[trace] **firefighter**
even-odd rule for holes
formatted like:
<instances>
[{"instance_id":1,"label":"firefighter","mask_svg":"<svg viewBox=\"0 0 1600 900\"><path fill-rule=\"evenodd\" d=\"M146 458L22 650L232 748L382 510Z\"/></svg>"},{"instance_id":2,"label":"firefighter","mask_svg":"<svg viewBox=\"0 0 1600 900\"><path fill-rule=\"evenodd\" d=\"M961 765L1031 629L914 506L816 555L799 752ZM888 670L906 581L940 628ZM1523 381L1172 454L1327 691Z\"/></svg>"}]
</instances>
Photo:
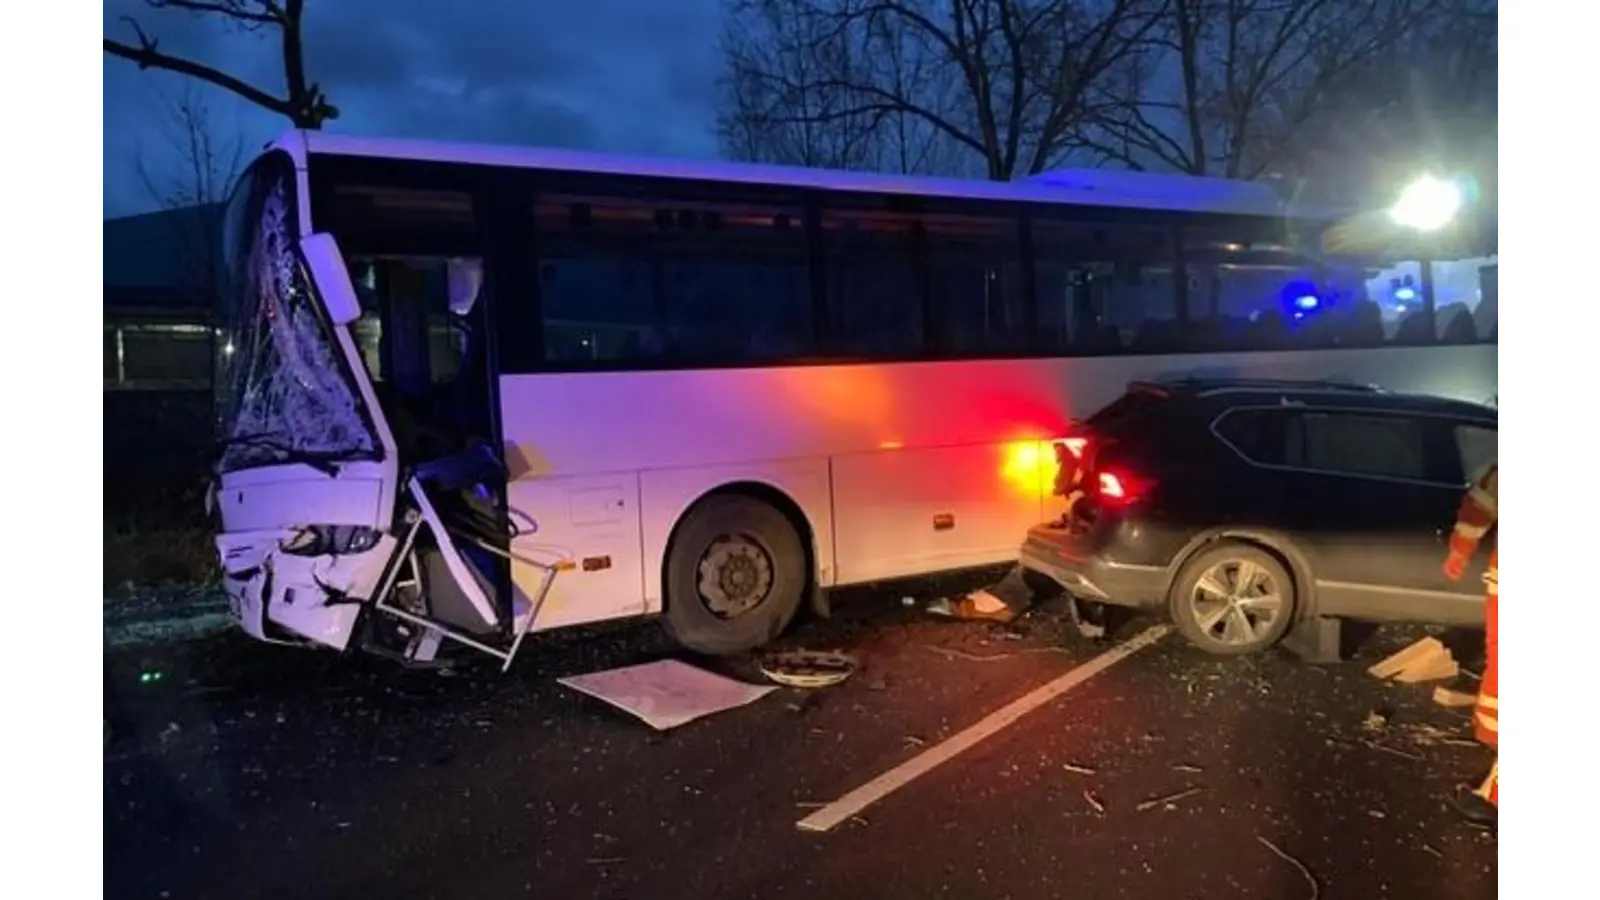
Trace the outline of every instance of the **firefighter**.
<instances>
[{"instance_id":1,"label":"firefighter","mask_svg":"<svg viewBox=\"0 0 1600 900\"><path fill-rule=\"evenodd\" d=\"M1475 823L1493 826L1497 820L1498 800L1498 740L1497 609L1498 582L1497 547L1493 541L1483 579L1486 585L1485 606L1485 663L1473 720L1476 738L1495 751L1495 759L1485 780L1475 790L1463 786L1457 793L1456 806L1462 814ZM1461 502L1443 570L1451 581L1460 580L1480 543L1497 524L1497 462L1491 464L1474 482Z\"/></svg>"}]
</instances>

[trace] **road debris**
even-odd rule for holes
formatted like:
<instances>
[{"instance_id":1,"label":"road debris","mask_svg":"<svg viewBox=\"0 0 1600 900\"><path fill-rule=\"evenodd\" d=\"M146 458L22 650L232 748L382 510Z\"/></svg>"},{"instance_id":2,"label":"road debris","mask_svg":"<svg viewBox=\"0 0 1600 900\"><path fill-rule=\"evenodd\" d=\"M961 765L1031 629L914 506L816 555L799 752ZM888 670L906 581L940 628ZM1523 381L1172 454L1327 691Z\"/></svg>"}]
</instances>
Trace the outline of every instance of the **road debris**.
<instances>
[{"instance_id":1,"label":"road debris","mask_svg":"<svg viewBox=\"0 0 1600 900\"><path fill-rule=\"evenodd\" d=\"M1423 851L1442 859L1444 855L1442 852L1428 843L1424 843L1420 845Z\"/></svg>"},{"instance_id":2,"label":"road debris","mask_svg":"<svg viewBox=\"0 0 1600 900\"><path fill-rule=\"evenodd\" d=\"M1174 793L1145 800L1136 806L1136 811L1142 812L1160 806L1167 806L1199 793L1204 789L1199 786L1195 786Z\"/></svg>"},{"instance_id":3,"label":"road debris","mask_svg":"<svg viewBox=\"0 0 1600 900\"><path fill-rule=\"evenodd\" d=\"M1307 866L1302 862L1265 837L1257 835L1257 840L1277 856L1294 866L1302 875L1311 889L1310 900L1317 900L1320 896L1320 883Z\"/></svg>"},{"instance_id":4,"label":"road debris","mask_svg":"<svg viewBox=\"0 0 1600 900\"><path fill-rule=\"evenodd\" d=\"M1199 773L1204 771L1201 767L1188 764L1181 763L1171 766L1172 771L1188 773Z\"/></svg>"},{"instance_id":5,"label":"road debris","mask_svg":"<svg viewBox=\"0 0 1600 900\"><path fill-rule=\"evenodd\" d=\"M1428 637L1419 640L1369 668L1368 673L1380 679L1393 679L1402 683L1415 683L1456 678L1460 672L1459 666L1447 647L1435 637Z\"/></svg>"},{"instance_id":6,"label":"road debris","mask_svg":"<svg viewBox=\"0 0 1600 900\"><path fill-rule=\"evenodd\" d=\"M658 731L664 731L710 714L749 704L779 688L769 685L752 685L700 669L683 662L670 659L582 675L558 678L557 683L598 699L638 718Z\"/></svg>"},{"instance_id":7,"label":"road debris","mask_svg":"<svg viewBox=\"0 0 1600 900\"><path fill-rule=\"evenodd\" d=\"M1095 812L1102 815L1106 812L1106 808L1104 804L1094 792L1086 790L1081 793L1084 799Z\"/></svg>"},{"instance_id":8,"label":"road debris","mask_svg":"<svg viewBox=\"0 0 1600 900\"><path fill-rule=\"evenodd\" d=\"M1421 761L1426 758L1420 754L1414 753L1383 744L1373 741L1365 741L1364 744L1372 749L1398 756L1407 759L1415 761Z\"/></svg>"},{"instance_id":9,"label":"road debris","mask_svg":"<svg viewBox=\"0 0 1600 900\"><path fill-rule=\"evenodd\" d=\"M989 654L974 654L952 648L934 645L925 645L929 650L949 658L978 662L992 662L1012 658L1013 654L1004 652Z\"/></svg>"},{"instance_id":10,"label":"road debris","mask_svg":"<svg viewBox=\"0 0 1600 900\"><path fill-rule=\"evenodd\" d=\"M1093 775L1097 773L1094 768L1078 765L1071 763L1064 763L1062 767L1067 771L1083 775Z\"/></svg>"},{"instance_id":11,"label":"road debris","mask_svg":"<svg viewBox=\"0 0 1600 900\"><path fill-rule=\"evenodd\" d=\"M856 670L857 664L854 658L841 652L828 652L793 650L771 654L759 659L758 665L762 673L771 681L789 687L805 689L814 689L837 685L850 677Z\"/></svg>"}]
</instances>

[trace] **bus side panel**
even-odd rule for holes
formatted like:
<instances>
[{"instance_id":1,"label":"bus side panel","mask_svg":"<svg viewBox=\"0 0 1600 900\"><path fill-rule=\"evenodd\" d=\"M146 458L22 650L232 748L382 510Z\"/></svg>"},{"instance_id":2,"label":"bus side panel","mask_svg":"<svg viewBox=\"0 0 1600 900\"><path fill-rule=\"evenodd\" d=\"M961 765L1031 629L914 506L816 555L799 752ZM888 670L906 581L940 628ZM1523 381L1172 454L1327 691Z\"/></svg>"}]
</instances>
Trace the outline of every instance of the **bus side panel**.
<instances>
[{"instance_id":1,"label":"bus side panel","mask_svg":"<svg viewBox=\"0 0 1600 900\"><path fill-rule=\"evenodd\" d=\"M552 587L532 626L537 630L638 615L644 611L639 508L639 481L636 472L559 478L521 478L509 482L507 494L513 523L524 532L511 540L512 555L547 563L572 563L557 574ZM519 604L529 603L543 576L539 569L514 559L512 566L513 587Z\"/></svg>"},{"instance_id":2,"label":"bus side panel","mask_svg":"<svg viewBox=\"0 0 1600 900\"><path fill-rule=\"evenodd\" d=\"M794 502L808 521L813 537L813 548L818 565L817 578L822 587L831 586L836 578L828 464L824 459L810 459L649 471L641 474L641 506L643 510L645 593L646 612L658 612L662 607L662 590L666 548L673 530L696 501L720 487L743 482L761 484L777 490Z\"/></svg>"},{"instance_id":3,"label":"bus side panel","mask_svg":"<svg viewBox=\"0 0 1600 900\"><path fill-rule=\"evenodd\" d=\"M1017 557L1018 537L1042 518L1043 480L1053 469L1043 464L1050 449L1047 441L1027 439L1002 443L922 449L894 449L838 456L833 460L834 494L839 583L856 583L969 566L1003 562Z\"/></svg>"}]
</instances>

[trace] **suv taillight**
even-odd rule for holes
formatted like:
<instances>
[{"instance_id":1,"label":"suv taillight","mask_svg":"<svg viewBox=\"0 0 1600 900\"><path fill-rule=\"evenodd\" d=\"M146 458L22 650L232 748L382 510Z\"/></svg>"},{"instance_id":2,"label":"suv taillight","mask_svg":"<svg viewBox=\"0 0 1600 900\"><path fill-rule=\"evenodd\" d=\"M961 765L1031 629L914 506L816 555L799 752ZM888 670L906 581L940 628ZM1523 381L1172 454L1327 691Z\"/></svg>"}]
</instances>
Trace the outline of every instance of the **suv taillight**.
<instances>
[{"instance_id":1,"label":"suv taillight","mask_svg":"<svg viewBox=\"0 0 1600 900\"><path fill-rule=\"evenodd\" d=\"M1153 481L1120 469L1109 469L1097 473L1094 490L1095 497L1102 505L1118 507L1126 506L1136 503L1147 495L1154 485Z\"/></svg>"}]
</instances>

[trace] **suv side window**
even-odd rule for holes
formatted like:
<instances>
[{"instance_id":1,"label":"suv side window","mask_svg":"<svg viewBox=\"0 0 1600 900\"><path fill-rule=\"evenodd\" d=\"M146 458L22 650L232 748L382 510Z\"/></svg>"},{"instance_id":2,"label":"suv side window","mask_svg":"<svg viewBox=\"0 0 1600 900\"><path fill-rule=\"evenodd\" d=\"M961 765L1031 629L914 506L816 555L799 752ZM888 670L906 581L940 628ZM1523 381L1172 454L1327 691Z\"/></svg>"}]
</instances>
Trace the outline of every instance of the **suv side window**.
<instances>
[{"instance_id":1,"label":"suv side window","mask_svg":"<svg viewBox=\"0 0 1600 900\"><path fill-rule=\"evenodd\" d=\"M1398 415L1350 412L1307 412L1298 416L1288 436L1289 464L1305 468L1347 474L1430 481L1427 450L1427 429L1419 420Z\"/></svg>"},{"instance_id":2,"label":"suv side window","mask_svg":"<svg viewBox=\"0 0 1600 900\"><path fill-rule=\"evenodd\" d=\"M1290 417L1280 410L1243 408L1228 411L1214 422L1215 433L1251 462L1264 465L1284 465L1288 463L1287 448L1287 426Z\"/></svg>"},{"instance_id":3,"label":"suv side window","mask_svg":"<svg viewBox=\"0 0 1600 900\"><path fill-rule=\"evenodd\" d=\"M1459 424L1454 427L1455 440L1461 464L1461 469L1468 481L1476 479L1489 465L1497 460L1498 454L1497 429L1471 424Z\"/></svg>"}]
</instances>

